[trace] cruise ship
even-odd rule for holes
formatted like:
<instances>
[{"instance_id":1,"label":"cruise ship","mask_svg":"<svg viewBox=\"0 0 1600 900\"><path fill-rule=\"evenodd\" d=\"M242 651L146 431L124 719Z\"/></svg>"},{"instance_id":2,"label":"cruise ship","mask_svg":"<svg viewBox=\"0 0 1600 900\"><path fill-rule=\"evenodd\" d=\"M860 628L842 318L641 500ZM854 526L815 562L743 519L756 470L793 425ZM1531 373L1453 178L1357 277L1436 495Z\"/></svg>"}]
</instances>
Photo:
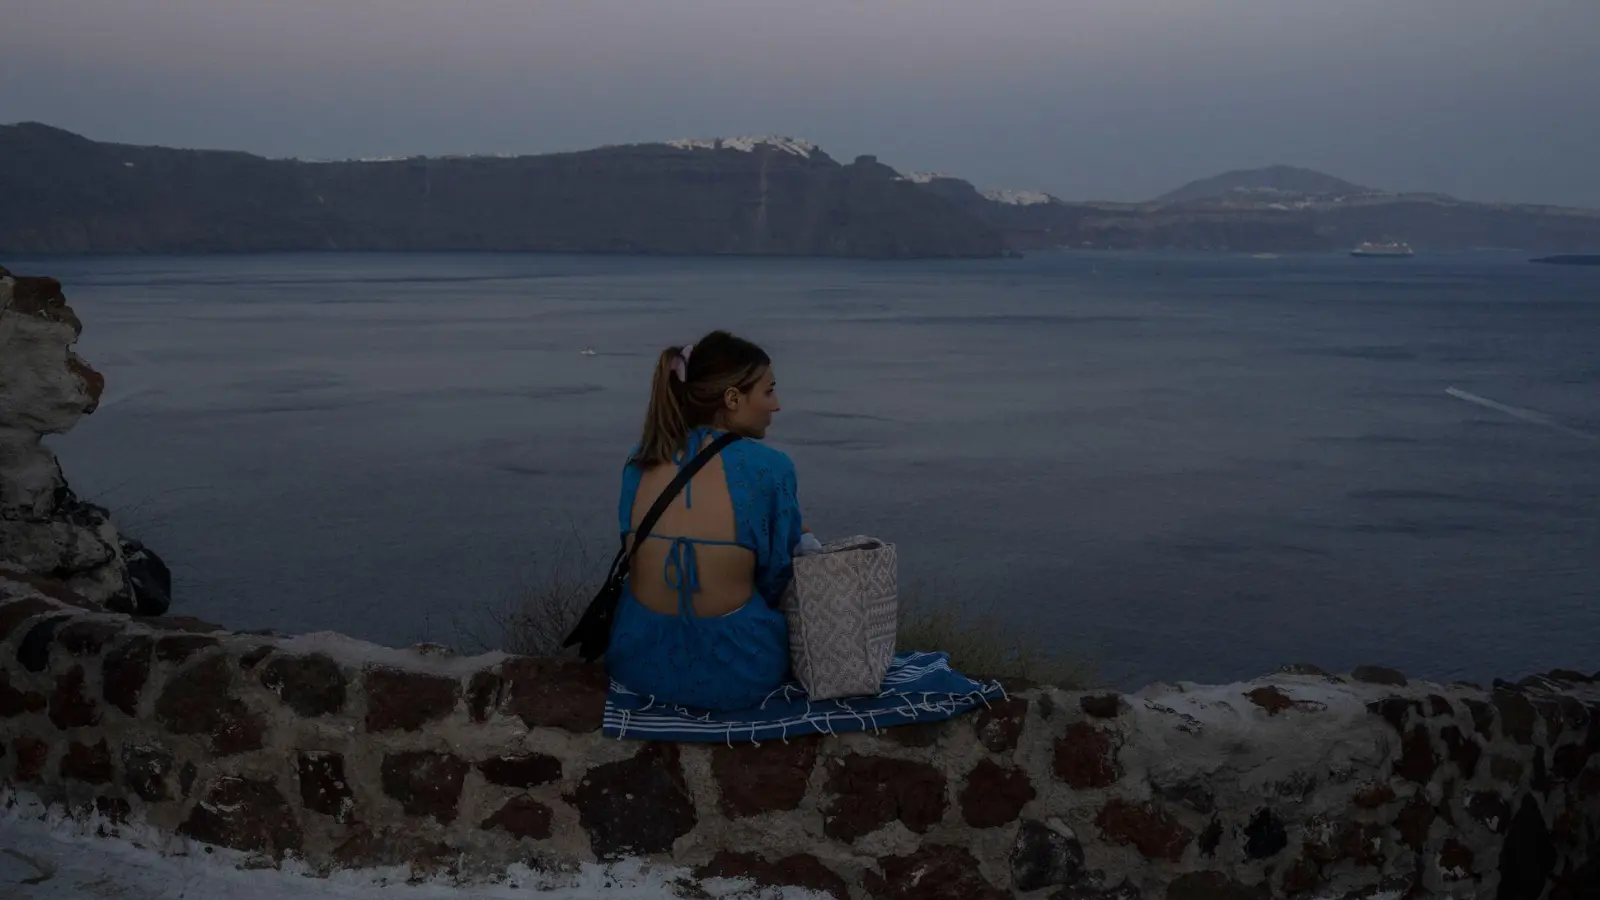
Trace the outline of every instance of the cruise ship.
<instances>
[{"instance_id":1,"label":"cruise ship","mask_svg":"<svg viewBox=\"0 0 1600 900\"><path fill-rule=\"evenodd\" d=\"M1414 251L1406 242L1372 242L1368 241L1360 244L1349 253L1353 257L1414 257Z\"/></svg>"}]
</instances>

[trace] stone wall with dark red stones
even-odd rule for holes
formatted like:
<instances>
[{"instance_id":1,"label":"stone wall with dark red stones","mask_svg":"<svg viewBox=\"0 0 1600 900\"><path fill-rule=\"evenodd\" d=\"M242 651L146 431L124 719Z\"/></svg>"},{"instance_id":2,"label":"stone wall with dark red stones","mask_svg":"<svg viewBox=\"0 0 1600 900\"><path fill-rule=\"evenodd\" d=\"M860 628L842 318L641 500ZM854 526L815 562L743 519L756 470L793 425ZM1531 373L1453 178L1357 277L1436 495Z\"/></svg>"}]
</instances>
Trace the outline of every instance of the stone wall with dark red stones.
<instances>
[{"instance_id":1,"label":"stone wall with dark red stones","mask_svg":"<svg viewBox=\"0 0 1600 900\"><path fill-rule=\"evenodd\" d=\"M1377 668L1339 677L1301 666L1241 685L1158 685L1124 696L1018 686L1006 701L948 723L760 745L651 744L602 738L598 731L606 681L596 666L495 654L462 659L437 648L385 649L334 635L283 636L230 633L190 619L135 619L73 606L74 596L42 579L0 578L0 777L9 802L36 798L76 816L157 829L243 852L246 866L296 861L314 871L406 864L416 876L486 877L514 862L550 870L640 856L694 873L813 888L837 897L1068 900L1476 897L1569 900L1600 897L1600 682L1572 671L1491 687L1420 684Z\"/></svg>"}]
</instances>

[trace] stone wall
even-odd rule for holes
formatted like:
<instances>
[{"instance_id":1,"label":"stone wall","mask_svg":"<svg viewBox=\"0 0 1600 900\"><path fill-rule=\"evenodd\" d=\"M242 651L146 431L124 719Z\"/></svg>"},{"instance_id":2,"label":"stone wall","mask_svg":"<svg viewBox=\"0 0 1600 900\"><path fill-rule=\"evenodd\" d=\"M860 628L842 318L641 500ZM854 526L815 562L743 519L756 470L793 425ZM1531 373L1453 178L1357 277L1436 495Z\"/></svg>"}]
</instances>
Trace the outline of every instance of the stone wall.
<instances>
[{"instance_id":1,"label":"stone wall","mask_svg":"<svg viewBox=\"0 0 1600 900\"><path fill-rule=\"evenodd\" d=\"M76 813L147 825L249 854L255 866L295 860L315 871L406 864L415 876L485 877L514 862L550 870L629 857L684 866L699 874L815 888L842 898L1047 898L1055 900L1475 897L1576 899L1600 897L1600 681L1566 671L1488 689L1415 683L1377 668L1335 677L1304 667L1229 686L1161 685L1122 696L1016 685L1008 700L946 724L766 744L674 745L605 739L598 732L606 678L599 669L573 661L490 655L462 659L433 646L395 651L333 635L234 634L194 620L133 618L93 609L66 590L0 576L0 778L12 798L25 793Z\"/></svg>"}]
</instances>

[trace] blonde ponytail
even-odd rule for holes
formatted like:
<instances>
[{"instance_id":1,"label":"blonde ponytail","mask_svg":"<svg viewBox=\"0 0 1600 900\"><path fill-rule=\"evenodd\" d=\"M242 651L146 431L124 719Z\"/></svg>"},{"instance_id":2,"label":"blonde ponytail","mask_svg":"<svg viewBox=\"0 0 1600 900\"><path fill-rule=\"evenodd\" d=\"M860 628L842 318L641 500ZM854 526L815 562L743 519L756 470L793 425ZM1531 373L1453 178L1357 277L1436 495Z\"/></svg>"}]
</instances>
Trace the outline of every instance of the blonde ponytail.
<instances>
[{"instance_id":1,"label":"blonde ponytail","mask_svg":"<svg viewBox=\"0 0 1600 900\"><path fill-rule=\"evenodd\" d=\"M728 388L750 391L771 365L770 358L759 346L723 331L713 331L691 346L692 350L686 357L683 347L674 346L661 350L652 378L650 398L638 451L633 459L633 464L643 467L671 461L682 451L694 449L683 446L692 428L715 424Z\"/></svg>"}]
</instances>

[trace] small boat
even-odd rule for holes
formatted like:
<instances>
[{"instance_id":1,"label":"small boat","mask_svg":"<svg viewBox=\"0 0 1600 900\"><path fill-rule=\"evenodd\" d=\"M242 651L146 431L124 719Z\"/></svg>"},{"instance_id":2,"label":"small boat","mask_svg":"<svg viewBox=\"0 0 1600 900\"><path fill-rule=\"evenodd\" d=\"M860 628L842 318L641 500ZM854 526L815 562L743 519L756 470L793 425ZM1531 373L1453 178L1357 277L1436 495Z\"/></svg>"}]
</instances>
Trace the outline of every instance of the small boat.
<instances>
[{"instance_id":1,"label":"small boat","mask_svg":"<svg viewBox=\"0 0 1600 900\"><path fill-rule=\"evenodd\" d=\"M581 351L581 355L588 356L597 356L597 351L592 347L586 347Z\"/></svg>"},{"instance_id":2,"label":"small boat","mask_svg":"<svg viewBox=\"0 0 1600 900\"><path fill-rule=\"evenodd\" d=\"M1349 253L1352 257L1407 258L1415 255L1413 250L1407 243L1391 241L1383 242L1372 242L1368 241L1360 244Z\"/></svg>"}]
</instances>

